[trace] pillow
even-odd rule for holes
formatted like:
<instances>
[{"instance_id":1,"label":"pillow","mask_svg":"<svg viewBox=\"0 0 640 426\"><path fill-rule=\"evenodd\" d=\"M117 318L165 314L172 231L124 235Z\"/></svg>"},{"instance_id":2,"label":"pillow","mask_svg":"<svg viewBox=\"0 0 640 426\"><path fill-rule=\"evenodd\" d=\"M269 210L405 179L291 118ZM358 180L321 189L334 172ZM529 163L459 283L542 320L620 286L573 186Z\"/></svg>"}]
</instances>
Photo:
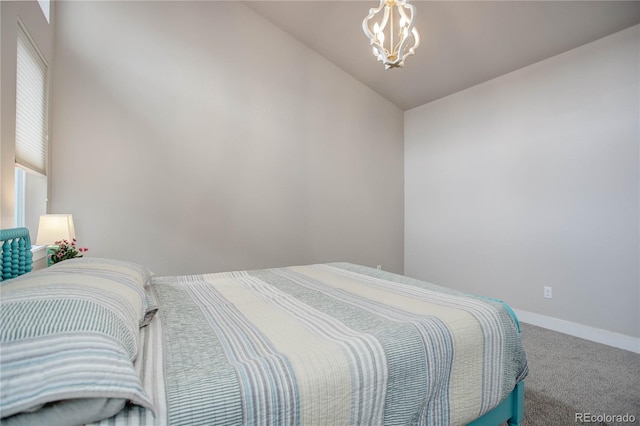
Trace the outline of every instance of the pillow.
<instances>
[{"instance_id":1,"label":"pillow","mask_svg":"<svg viewBox=\"0 0 640 426\"><path fill-rule=\"evenodd\" d=\"M147 268L141 265L132 262L121 260L104 258L80 257L59 262L47 268L48 271L63 270L83 271L92 272L106 272L119 273L128 276L141 287L143 287L150 283L153 273Z\"/></svg>"},{"instance_id":2,"label":"pillow","mask_svg":"<svg viewBox=\"0 0 640 426\"><path fill-rule=\"evenodd\" d=\"M126 286L138 294L138 296L133 298L128 296L132 303L139 303L140 308L138 312L139 318L139 326L142 327L148 325L157 310L157 306L153 298L147 288L151 280L153 273L147 268L138 264L126 261L113 259L83 257L63 261L53 265L46 270L47 272L80 274L95 277L102 277L114 282L112 285L123 286L122 291Z\"/></svg>"},{"instance_id":3,"label":"pillow","mask_svg":"<svg viewBox=\"0 0 640 426\"><path fill-rule=\"evenodd\" d=\"M117 400L126 400L153 410L150 399L145 393L133 363L139 351L140 325L152 301L148 301L143 285L149 281L150 273L135 267L131 268L117 262L107 261L92 261L87 258L87 262L64 261L55 266L0 283L0 417L18 421L23 415L26 422L35 413L80 413L85 405L97 408L86 411L85 423L100 420L94 417L108 414L122 404Z\"/></svg>"},{"instance_id":4,"label":"pillow","mask_svg":"<svg viewBox=\"0 0 640 426\"><path fill-rule=\"evenodd\" d=\"M96 422L113 416L123 409L126 404L126 399L108 398L87 398L62 401L58 403L42 405L38 410L25 412L3 418L2 423L3 426L29 426L38 425L57 426L80 425Z\"/></svg>"}]
</instances>

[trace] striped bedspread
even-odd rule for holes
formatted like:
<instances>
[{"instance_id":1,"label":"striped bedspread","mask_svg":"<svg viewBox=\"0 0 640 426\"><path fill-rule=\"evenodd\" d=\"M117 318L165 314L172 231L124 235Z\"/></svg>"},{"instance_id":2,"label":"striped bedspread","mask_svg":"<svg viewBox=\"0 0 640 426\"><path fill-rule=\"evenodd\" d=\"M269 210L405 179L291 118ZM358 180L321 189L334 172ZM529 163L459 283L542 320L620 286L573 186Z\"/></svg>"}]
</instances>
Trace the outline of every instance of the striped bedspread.
<instances>
[{"instance_id":1,"label":"striped bedspread","mask_svg":"<svg viewBox=\"0 0 640 426\"><path fill-rule=\"evenodd\" d=\"M217 274L153 278L152 287L160 307L156 318L145 331L145 352L141 358L144 387L153 398L158 418L138 406L103 424L142 424L279 425L464 425L498 405L527 373L526 360L516 323L502 303L471 296L394 274L345 263L336 263Z\"/></svg>"}]
</instances>

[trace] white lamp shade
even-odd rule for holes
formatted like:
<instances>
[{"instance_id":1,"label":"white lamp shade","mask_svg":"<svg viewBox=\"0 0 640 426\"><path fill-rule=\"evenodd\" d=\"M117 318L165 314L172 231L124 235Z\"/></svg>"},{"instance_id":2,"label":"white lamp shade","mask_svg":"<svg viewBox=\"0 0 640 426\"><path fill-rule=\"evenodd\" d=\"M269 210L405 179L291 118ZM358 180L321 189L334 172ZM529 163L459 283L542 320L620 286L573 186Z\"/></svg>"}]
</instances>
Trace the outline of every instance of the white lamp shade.
<instances>
[{"instance_id":1,"label":"white lamp shade","mask_svg":"<svg viewBox=\"0 0 640 426\"><path fill-rule=\"evenodd\" d=\"M46 245L53 244L57 241L66 240L71 241L75 236L75 232L72 214L49 214L40 216L36 245Z\"/></svg>"}]
</instances>

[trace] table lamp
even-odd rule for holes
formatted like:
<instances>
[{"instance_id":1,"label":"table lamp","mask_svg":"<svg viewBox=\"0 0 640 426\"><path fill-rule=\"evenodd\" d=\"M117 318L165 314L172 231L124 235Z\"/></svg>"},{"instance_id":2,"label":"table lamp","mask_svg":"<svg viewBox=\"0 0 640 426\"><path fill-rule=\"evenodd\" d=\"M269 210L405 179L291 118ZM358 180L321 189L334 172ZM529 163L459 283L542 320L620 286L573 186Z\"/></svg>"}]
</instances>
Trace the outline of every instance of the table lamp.
<instances>
[{"instance_id":1,"label":"table lamp","mask_svg":"<svg viewBox=\"0 0 640 426\"><path fill-rule=\"evenodd\" d=\"M37 245L47 245L47 266L51 266L51 259L50 255L56 251L58 247L55 243L64 240L68 240L70 243L75 237L75 232L72 214L48 214L46 215L41 215L40 217L36 242Z\"/></svg>"}]
</instances>

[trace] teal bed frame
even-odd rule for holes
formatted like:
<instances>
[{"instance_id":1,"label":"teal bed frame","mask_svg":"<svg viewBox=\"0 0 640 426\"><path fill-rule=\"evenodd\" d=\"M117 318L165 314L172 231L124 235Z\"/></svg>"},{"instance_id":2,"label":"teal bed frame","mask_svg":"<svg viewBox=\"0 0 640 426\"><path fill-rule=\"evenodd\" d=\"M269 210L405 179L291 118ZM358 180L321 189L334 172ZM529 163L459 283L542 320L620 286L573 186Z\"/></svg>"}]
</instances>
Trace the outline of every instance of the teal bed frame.
<instances>
[{"instance_id":1,"label":"teal bed frame","mask_svg":"<svg viewBox=\"0 0 640 426\"><path fill-rule=\"evenodd\" d=\"M10 279L32 271L32 258L30 238L28 228L0 229L0 281ZM519 426L524 419L524 381L520 381L503 402L492 410L472 422L467 426L497 426L507 422L512 426ZM513 317L519 332L520 328L516 315L505 303L497 300L505 306Z\"/></svg>"},{"instance_id":2,"label":"teal bed frame","mask_svg":"<svg viewBox=\"0 0 640 426\"><path fill-rule=\"evenodd\" d=\"M0 230L0 281L2 281L16 277L29 272L32 270L32 262L31 243L28 228L14 228L12 229L4 229Z\"/></svg>"},{"instance_id":3,"label":"teal bed frame","mask_svg":"<svg viewBox=\"0 0 640 426\"><path fill-rule=\"evenodd\" d=\"M524 418L524 381L519 381L513 390L502 403L484 415L470 423L468 426L495 426L500 425L506 422L512 426L519 426L522 422Z\"/></svg>"}]
</instances>

